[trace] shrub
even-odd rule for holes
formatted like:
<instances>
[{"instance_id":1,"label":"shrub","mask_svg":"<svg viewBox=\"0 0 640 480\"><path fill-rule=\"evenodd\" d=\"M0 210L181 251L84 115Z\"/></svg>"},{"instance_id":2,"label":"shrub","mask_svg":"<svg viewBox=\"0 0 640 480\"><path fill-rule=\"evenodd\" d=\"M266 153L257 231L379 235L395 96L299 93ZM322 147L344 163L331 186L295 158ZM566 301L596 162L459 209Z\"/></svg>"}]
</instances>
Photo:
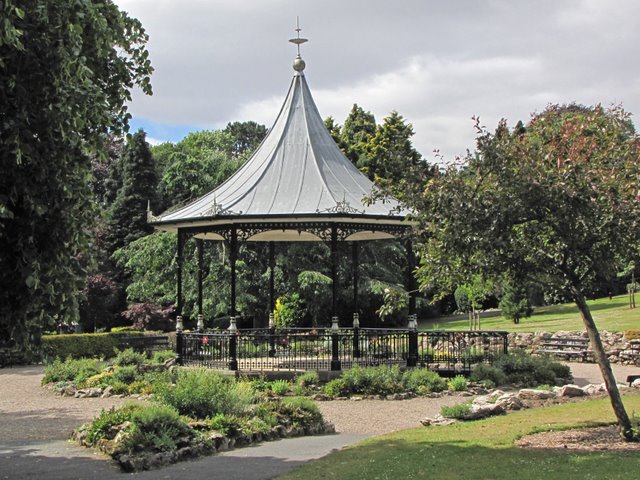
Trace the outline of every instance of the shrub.
<instances>
[{"instance_id":1,"label":"shrub","mask_svg":"<svg viewBox=\"0 0 640 480\"><path fill-rule=\"evenodd\" d=\"M130 421L133 412L142 408L142 405L134 403L127 403L117 410L114 406L109 410L102 410L98 416L88 425L88 431L87 440L89 444L95 444L99 439L106 438L112 438L115 434L113 427L120 425L127 421Z\"/></svg>"},{"instance_id":2,"label":"shrub","mask_svg":"<svg viewBox=\"0 0 640 480\"><path fill-rule=\"evenodd\" d=\"M374 394L385 395L398 392L402 390L401 373L398 366L390 367L373 367L363 368L356 366L344 372L341 377L347 385L348 393L359 394Z\"/></svg>"},{"instance_id":3,"label":"shrub","mask_svg":"<svg viewBox=\"0 0 640 480\"><path fill-rule=\"evenodd\" d=\"M491 382L495 388L495 386L506 384L506 376L502 370L493 366L485 364L477 364L474 368L471 374L470 379L471 381L483 383L488 386L487 382Z\"/></svg>"},{"instance_id":4,"label":"shrub","mask_svg":"<svg viewBox=\"0 0 640 480\"><path fill-rule=\"evenodd\" d=\"M143 394L147 395L153 393L153 387L148 381L144 380L136 380L129 384L127 390L129 394Z\"/></svg>"},{"instance_id":5,"label":"shrub","mask_svg":"<svg viewBox=\"0 0 640 480\"><path fill-rule=\"evenodd\" d=\"M323 422L323 417L317 405L312 401L303 397L291 397L287 398L284 398L280 403L279 411L287 415L293 422L295 424L305 427L316 425Z\"/></svg>"},{"instance_id":6,"label":"shrub","mask_svg":"<svg viewBox=\"0 0 640 480\"><path fill-rule=\"evenodd\" d=\"M147 359L144 353L134 351L132 348L127 348L126 350L118 351L113 363L118 366L126 366L133 365L137 366L141 365L145 363Z\"/></svg>"},{"instance_id":7,"label":"shrub","mask_svg":"<svg viewBox=\"0 0 640 480\"><path fill-rule=\"evenodd\" d=\"M216 372L205 369L186 369L178 372L175 386L165 386L158 389L157 394L158 400L177 409L180 414L202 419L214 416L219 413L233 415L240 415L246 412L249 406L254 401L254 394L249 384L245 382L237 382L233 379Z\"/></svg>"},{"instance_id":8,"label":"shrub","mask_svg":"<svg viewBox=\"0 0 640 480\"><path fill-rule=\"evenodd\" d=\"M345 396L350 393L349 388L346 382L343 378L337 378L332 380L325 385L324 390L325 394L330 396L337 397Z\"/></svg>"},{"instance_id":9,"label":"shrub","mask_svg":"<svg viewBox=\"0 0 640 480\"><path fill-rule=\"evenodd\" d=\"M120 367L116 367L113 373L113 381L120 382L126 384L130 384L137 380L139 373L138 367L135 365L127 365Z\"/></svg>"},{"instance_id":10,"label":"shrub","mask_svg":"<svg viewBox=\"0 0 640 480\"><path fill-rule=\"evenodd\" d=\"M471 411L471 403L464 403L451 406L442 406L441 411L441 415L446 418L463 419L469 415Z\"/></svg>"},{"instance_id":11,"label":"shrub","mask_svg":"<svg viewBox=\"0 0 640 480\"><path fill-rule=\"evenodd\" d=\"M42 337L42 346L43 352L46 358L50 359L71 357L76 358L90 357L97 358L110 358L114 356L117 349L121 347L122 340L123 336L142 335L138 332L120 332L118 333L71 334L55 335L46 335Z\"/></svg>"},{"instance_id":12,"label":"shrub","mask_svg":"<svg viewBox=\"0 0 640 480\"><path fill-rule=\"evenodd\" d=\"M448 388L453 391L465 391L468 386L468 381L463 375L458 375L448 381Z\"/></svg>"},{"instance_id":13,"label":"shrub","mask_svg":"<svg viewBox=\"0 0 640 480\"><path fill-rule=\"evenodd\" d=\"M440 392L446 389L447 385L446 381L435 372L422 368L413 368L405 372L402 378L402 382L406 389L422 394L436 392Z\"/></svg>"},{"instance_id":14,"label":"shrub","mask_svg":"<svg viewBox=\"0 0 640 480\"><path fill-rule=\"evenodd\" d=\"M500 369L505 374L507 382L534 386L540 384L555 384L557 378L567 379L571 379L570 368L555 361L551 357L545 356L532 356L521 350L516 350L508 354L499 356L493 366Z\"/></svg>"},{"instance_id":15,"label":"shrub","mask_svg":"<svg viewBox=\"0 0 640 480\"><path fill-rule=\"evenodd\" d=\"M208 423L209 428L222 434L226 436L234 436L241 430L242 424L241 419L236 416L232 415L226 415L221 413L212 417Z\"/></svg>"},{"instance_id":16,"label":"shrub","mask_svg":"<svg viewBox=\"0 0 640 480\"><path fill-rule=\"evenodd\" d=\"M287 394L290 386L289 382L283 379L279 379L274 381L270 384L271 391L275 394L279 396L283 396Z\"/></svg>"},{"instance_id":17,"label":"shrub","mask_svg":"<svg viewBox=\"0 0 640 480\"><path fill-rule=\"evenodd\" d=\"M151 364L159 364L157 365L163 364L170 359L174 359L176 355L173 350L164 350L158 351L153 352L151 359Z\"/></svg>"},{"instance_id":18,"label":"shrub","mask_svg":"<svg viewBox=\"0 0 640 480\"><path fill-rule=\"evenodd\" d=\"M170 406L153 404L133 411L131 415L132 428L124 443L129 452L151 449L158 451L167 451L176 449L179 441L192 438L195 433L190 428L180 417L177 411Z\"/></svg>"},{"instance_id":19,"label":"shrub","mask_svg":"<svg viewBox=\"0 0 640 480\"><path fill-rule=\"evenodd\" d=\"M100 373L102 369L102 364L98 361L94 359L74 359L69 357L65 360L56 359L49 365L45 367L45 371L42 380L43 385L49 383L56 382L69 381L75 384L79 384L91 377Z\"/></svg>"},{"instance_id":20,"label":"shrub","mask_svg":"<svg viewBox=\"0 0 640 480\"><path fill-rule=\"evenodd\" d=\"M312 385L317 385L320 381L318 373L314 371L309 371L300 375L295 379L294 383L301 386L308 387Z\"/></svg>"}]
</instances>

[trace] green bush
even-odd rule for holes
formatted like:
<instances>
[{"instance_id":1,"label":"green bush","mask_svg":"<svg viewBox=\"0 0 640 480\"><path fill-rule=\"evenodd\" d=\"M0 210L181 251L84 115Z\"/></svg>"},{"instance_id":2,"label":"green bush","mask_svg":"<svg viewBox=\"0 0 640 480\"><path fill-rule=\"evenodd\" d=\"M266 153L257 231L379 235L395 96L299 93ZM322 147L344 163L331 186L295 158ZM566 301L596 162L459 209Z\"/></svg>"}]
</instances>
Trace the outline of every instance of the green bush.
<instances>
[{"instance_id":1,"label":"green bush","mask_svg":"<svg viewBox=\"0 0 640 480\"><path fill-rule=\"evenodd\" d=\"M284 396L289 392L290 384L289 382L283 379L279 379L271 382L270 384L270 388L273 393L279 396Z\"/></svg>"},{"instance_id":2,"label":"green bush","mask_svg":"<svg viewBox=\"0 0 640 480\"><path fill-rule=\"evenodd\" d=\"M379 367L371 367L363 368L356 366L343 373L341 377L347 385L349 393L356 394L385 395L395 393L402 391L402 375L398 366L390 367L385 366Z\"/></svg>"},{"instance_id":3,"label":"green bush","mask_svg":"<svg viewBox=\"0 0 640 480\"><path fill-rule=\"evenodd\" d=\"M87 439L88 443L93 445L99 440L103 438L111 438L115 435L113 427L124 423L131 420L132 413L142 408L142 404L132 403L128 403L117 409L113 407L109 410L102 410L98 416L89 424Z\"/></svg>"},{"instance_id":4,"label":"green bush","mask_svg":"<svg viewBox=\"0 0 640 480\"><path fill-rule=\"evenodd\" d=\"M44 375L41 381L43 385L54 382L70 381L77 385L91 377L98 374L102 371L102 364L98 360L92 359L74 359L70 357L63 361L57 358L50 364L45 367Z\"/></svg>"},{"instance_id":5,"label":"green bush","mask_svg":"<svg viewBox=\"0 0 640 480\"><path fill-rule=\"evenodd\" d=\"M325 394L334 397L339 397L348 395L350 392L349 387L346 382L343 378L337 378L330 381L324 386L324 390Z\"/></svg>"},{"instance_id":6,"label":"green bush","mask_svg":"<svg viewBox=\"0 0 640 480\"><path fill-rule=\"evenodd\" d=\"M161 351L157 351L153 352L151 359L151 364L159 365L164 363L170 359L174 359L176 355L173 350L163 350Z\"/></svg>"},{"instance_id":7,"label":"green bush","mask_svg":"<svg viewBox=\"0 0 640 480\"><path fill-rule=\"evenodd\" d=\"M458 375L449 380L448 384L448 388L453 391L465 391L468 386L468 381L463 375Z\"/></svg>"},{"instance_id":8,"label":"green bush","mask_svg":"<svg viewBox=\"0 0 640 480\"><path fill-rule=\"evenodd\" d=\"M242 423L241 419L236 416L232 415L226 415L220 413L211 418L208 423L208 427L212 430L216 431L221 434L227 436L234 436L240 431L242 427Z\"/></svg>"},{"instance_id":9,"label":"green bush","mask_svg":"<svg viewBox=\"0 0 640 480\"><path fill-rule=\"evenodd\" d=\"M51 359L60 358L66 358L70 357L75 358L91 357L96 358L110 358L114 356L117 349L121 348L122 338L135 335L142 335L142 332L119 332L115 333L72 334L54 335L46 335L42 337L42 347L45 358Z\"/></svg>"},{"instance_id":10,"label":"green bush","mask_svg":"<svg viewBox=\"0 0 640 480\"><path fill-rule=\"evenodd\" d=\"M300 385L306 387L319 384L320 381L318 373L314 371L308 371L296 377L294 382L296 385Z\"/></svg>"},{"instance_id":11,"label":"green bush","mask_svg":"<svg viewBox=\"0 0 640 480\"><path fill-rule=\"evenodd\" d=\"M413 368L413 369L406 370L402 378L402 382L405 388L412 391L417 392L421 394L444 391L447 387L447 382L437 373L424 368Z\"/></svg>"},{"instance_id":12,"label":"green bush","mask_svg":"<svg viewBox=\"0 0 640 480\"><path fill-rule=\"evenodd\" d=\"M116 382L120 382L126 384L130 384L138 379L139 371L137 365L127 365L120 367L116 367L113 373L113 380Z\"/></svg>"},{"instance_id":13,"label":"green bush","mask_svg":"<svg viewBox=\"0 0 640 480\"><path fill-rule=\"evenodd\" d=\"M507 382L531 386L535 386L539 384L556 384L556 379L561 378L565 380L571 380L571 375L570 368L558 362L547 356L532 356L521 350L516 350L508 354L499 356L493 365L505 374Z\"/></svg>"},{"instance_id":14,"label":"green bush","mask_svg":"<svg viewBox=\"0 0 640 480\"><path fill-rule=\"evenodd\" d=\"M243 415L254 400L254 394L248 382L238 382L217 372L205 369L186 369L178 372L175 386L167 385L158 389L156 398L161 402L177 409L180 414L202 419L215 416L220 413L231 415Z\"/></svg>"},{"instance_id":15,"label":"green bush","mask_svg":"<svg viewBox=\"0 0 640 480\"><path fill-rule=\"evenodd\" d=\"M139 366L147 362L147 356L143 353L134 351L131 347L121 351L118 351L114 360L114 364L118 366L131 366L129 365Z\"/></svg>"},{"instance_id":16,"label":"green bush","mask_svg":"<svg viewBox=\"0 0 640 480\"><path fill-rule=\"evenodd\" d=\"M442 406L441 411L441 415L446 418L463 419L469 415L471 411L471 403L464 403L451 406Z\"/></svg>"},{"instance_id":17,"label":"green bush","mask_svg":"<svg viewBox=\"0 0 640 480\"><path fill-rule=\"evenodd\" d=\"M497 367L485 364L477 364L474 368L469 379L474 382L483 383L488 386L487 382L491 382L493 387L505 384L507 382L507 378L503 371Z\"/></svg>"},{"instance_id":18,"label":"green bush","mask_svg":"<svg viewBox=\"0 0 640 480\"><path fill-rule=\"evenodd\" d=\"M130 418L132 424L130 435L126 437L124 444L129 452L146 450L163 451L176 450L179 441L192 438L194 434L193 430L181 419L178 413L174 408L164 405L155 405L151 404L133 411Z\"/></svg>"},{"instance_id":19,"label":"green bush","mask_svg":"<svg viewBox=\"0 0 640 480\"><path fill-rule=\"evenodd\" d=\"M279 411L289 417L293 423L305 427L316 425L323 422L323 417L317 405L312 401L303 397L289 397L281 400Z\"/></svg>"}]
</instances>

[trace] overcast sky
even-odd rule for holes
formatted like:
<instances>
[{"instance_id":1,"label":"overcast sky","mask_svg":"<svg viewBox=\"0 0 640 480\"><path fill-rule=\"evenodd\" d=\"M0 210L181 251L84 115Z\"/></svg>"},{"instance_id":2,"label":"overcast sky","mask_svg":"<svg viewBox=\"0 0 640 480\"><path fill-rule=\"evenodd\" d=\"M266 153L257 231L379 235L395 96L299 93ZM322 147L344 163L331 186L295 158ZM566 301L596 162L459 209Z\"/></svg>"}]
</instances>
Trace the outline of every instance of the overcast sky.
<instances>
[{"instance_id":1,"label":"overcast sky","mask_svg":"<svg viewBox=\"0 0 640 480\"><path fill-rule=\"evenodd\" d=\"M150 37L149 48L155 70L152 80L154 95L148 98L136 91L131 108L134 128L144 127L151 141L178 141L191 131L223 128L230 121L254 120L270 127L285 97L293 71L291 64L297 50L287 40L295 35L296 16L300 16L301 35L310 41L302 46L306 77L322 117L333 116L341 125L354 102L374 114L378 123L395 109L415 127L414 146L430 160L436 148L449 160L474 147L473 115L479 115L484 125L493 128L502 116L512 125L544 109L547 104L576 102L587 105L621 103L627 111L640 116L640 2L636 0L493 0L392 0L115 0L120 7L142 22Z\"/></svg>"}]
</instances>

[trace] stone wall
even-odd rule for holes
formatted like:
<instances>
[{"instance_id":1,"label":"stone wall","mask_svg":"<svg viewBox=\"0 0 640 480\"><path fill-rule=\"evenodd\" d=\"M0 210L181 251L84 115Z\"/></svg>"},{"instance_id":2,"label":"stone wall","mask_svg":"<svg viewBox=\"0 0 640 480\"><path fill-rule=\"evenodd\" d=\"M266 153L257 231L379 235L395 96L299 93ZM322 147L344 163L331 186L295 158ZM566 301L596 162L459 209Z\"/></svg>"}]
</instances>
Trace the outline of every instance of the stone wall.
<instances>
[{"instance_id":1,"label":"stone wall","mask_svg":"<svg viewBox=\"0 0 640 480\"><path fill-rule=\"evenodd\" d=\"M626 339L623 332L609 332L605 330L599 332L605 349L609 357L610 362L625 365L640 365L640 351L631 349L630 340ZM524 333L510 333L508 337L510 349L519 348L531 353L536 353L544 339L548 337L556 338L569 337L577 337L588 338L586 331L559 331L554 333L546 332ZM589 345L588 351L592 350L591 345ZM592 354L588 357L593 359Z\"/></svg>"}]
</instances>

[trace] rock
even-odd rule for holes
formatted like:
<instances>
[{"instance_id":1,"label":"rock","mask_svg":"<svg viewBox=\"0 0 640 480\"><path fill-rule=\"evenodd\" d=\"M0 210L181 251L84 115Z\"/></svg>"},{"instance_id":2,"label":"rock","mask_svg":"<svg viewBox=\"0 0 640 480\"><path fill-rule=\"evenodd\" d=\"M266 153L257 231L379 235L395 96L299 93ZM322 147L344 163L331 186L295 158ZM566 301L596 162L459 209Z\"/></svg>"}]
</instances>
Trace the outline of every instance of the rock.
<instances>
[{"instance_id":1,"label":"rock","mask_svg":"<svg viewBox=\"0 0 640 480\"><path fill-rule=\"evenodd\" d=\"M521 400L517 396L516 394L512 393L507 393L499 397L496 401L496 405L500 405L502 407L507 411L519 410L523 408L523 404Z\"/></svg>"},{"instance_id":2,"label":"rock","mask_svg":"<svg viewBox=\"0 0 640 480\"><path fill-rule=\"evenodd\" d=\"M356 397L351 397L351 400L354 401L362 401L363 399L364 398L360 397L354 396Z\"/></svg>"},{"instance_id":3,"label":"rock","mask_svg":"<svg viewBox=\"0 0 640 480\"><path fill-rule=\"evenodd\" d=\"M92 398L96 398L101 396L103 392L101 388L91 388L87 391L86 396Z\"/></svg>"},{"instance_id":4,"label":"rock","mask_svg":"<svg viewBox=\"0 0 640 480\"><path fill-rule=\"evenodd\" d=\"M633 381L631 385L632 388L640 388L640 379L637 379Z\"/></svg>"},{"instance_id":5,"label":"rock","mask_svg":"<svg viewBox=\"0 0 640 480\"><path fill-rule=\"evenodd\" d=\"M332 400L332 397L329 396L324 394L319 393L311 396L310 399L316 401L327 401Z\"/></svg>"},{"instance_id":6,"label":"rock","mask_svg":"<svg viewBox=\"0 0 640 480\"><path fill-rule=\"evenodd\" d=\"M559 397L576 397L585 396L585 391L580 387L576 385L571 384L567 385L564 385L561 389L559 393Z\"/></svg>"},{"instance_id":7,"label":"rock","mask_svg":"<svg viewBox=\"0 0 640 480\"><path fill-rule=\"evenodd\" d=\"M108 385L103 391L101 396L102 398L106 398L112 395L113 389L114 388L110 385Z\"/></svg>"},{"instance_id":8,"label":"rock","mask_svg":"<svg viewBox=\"0 0 640 480\"><path fill-rule=\"evenodd\" d=\"M472 404L471 411L463 418L466 420L476 420L496 415L503 414L506 412L505 408L500 404L496 403L494 404L486 404L480 405Z\"/></svg>"},{"instance_id":9,"label":"rock","mask_svg":"<svg viewBox=\"0 0 640 480\"><path fill-rule=\"evenodd\" d=\"M529 389L521 389L517 394L519 399L524 400L544 400L553 398L557 395L554 392L545 390Z\"/></svg>"},{"instance_id":10,"label":"rock","mask_svg":"<svg viewBox=\"0 0 640 480\"><path fill-rule=\"evenodd\" d=\"M452 424L457 422L457 420L449 418L446 418L439 414L438 414L432 418L427 417L420 421L421 424L425 426L443 426Z\"/></svg>"}]
</instances>

